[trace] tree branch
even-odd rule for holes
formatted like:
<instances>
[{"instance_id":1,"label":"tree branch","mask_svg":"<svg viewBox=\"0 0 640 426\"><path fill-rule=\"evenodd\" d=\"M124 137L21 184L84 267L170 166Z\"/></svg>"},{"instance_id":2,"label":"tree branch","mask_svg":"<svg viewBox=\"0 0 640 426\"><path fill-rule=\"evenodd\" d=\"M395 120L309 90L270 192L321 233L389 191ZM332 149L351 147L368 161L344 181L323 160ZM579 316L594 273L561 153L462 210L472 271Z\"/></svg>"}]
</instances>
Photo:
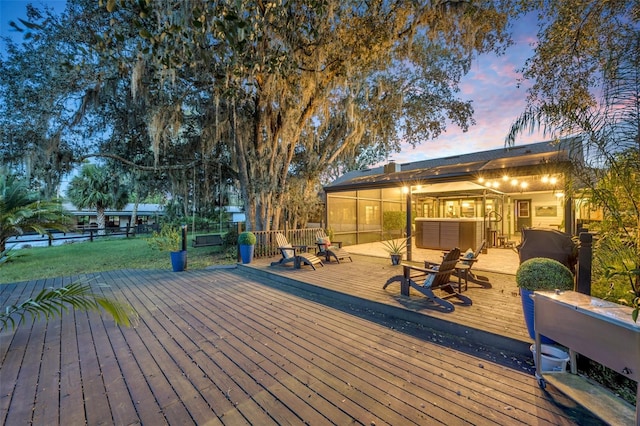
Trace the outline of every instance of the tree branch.
<instances>
[{"instance_id":1,"label":"tree branch","mask_svg":"<svg viewBox=\"0 0 640 426\"><path fill-rule=\"evenodd\" d=\"M84 155L78 158L78 162L81 162L89 158L107 158L115 160L139 170L147 171L170 170L187 170L192 168L203 160L200 159L196 159L186 164L177 165L159 166L146 166L137 164L118 155L107 153L94 153L90 154Z\"/></svg>"}]
</instances>

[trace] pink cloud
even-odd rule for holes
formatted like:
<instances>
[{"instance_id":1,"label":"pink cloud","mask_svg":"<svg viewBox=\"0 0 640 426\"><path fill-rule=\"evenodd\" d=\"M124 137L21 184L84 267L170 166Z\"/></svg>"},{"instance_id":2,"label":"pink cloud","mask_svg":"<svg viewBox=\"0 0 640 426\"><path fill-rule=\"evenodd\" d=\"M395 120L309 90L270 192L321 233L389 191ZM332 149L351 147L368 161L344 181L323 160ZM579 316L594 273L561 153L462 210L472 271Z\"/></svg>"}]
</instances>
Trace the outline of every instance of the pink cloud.
<instances>
[{"instance_id":1,"label":"pink cloud","mask_svg":"<svg viewBox=\"0 0 640 426\"><path fill-rule=\"evenodd\" d=\"M491 55L482 55L474 62L468 75L463 78L460 84L461 98L473 101L475 124L465 133L451 123L446 132L434 141L426 141L415 148L408 145L402 146L402 152L393 155L394 160L401 163L494 149L503 147L505 138L511 125L526 107L527 82L518 87L521 75L518 71L524 64L525 60L533 53L532 45L536 42L537 25L535 16L525 16L514 28L514 43L503 56ZM516 145L543 141L549 139L541 133L528 134L524 133L517 138Z\"/></svg>"}]
</instances>

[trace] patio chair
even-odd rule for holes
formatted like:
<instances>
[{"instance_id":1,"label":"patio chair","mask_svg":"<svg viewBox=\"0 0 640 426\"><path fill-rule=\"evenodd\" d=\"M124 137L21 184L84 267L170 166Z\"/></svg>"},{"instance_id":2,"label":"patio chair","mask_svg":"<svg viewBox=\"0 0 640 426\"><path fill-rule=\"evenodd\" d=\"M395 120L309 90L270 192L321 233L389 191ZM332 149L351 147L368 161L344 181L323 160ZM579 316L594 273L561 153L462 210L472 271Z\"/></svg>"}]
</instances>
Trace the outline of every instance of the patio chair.
<instances>
[{"instance_id":1,"label":"patio chair","mask_svg":"<svg viewBox=\"0 0 640 426\"><path fill-rule=\"evenodd\" d=\"M342 249L342 242L331 241L325 233L325 231L321 229L316 234L318 250L317 255L320 256L324 256L326 262L330 262L332 256L340 264L340 260L348 259L352 262L353 261L350 254L346 250Z\"/></svg>"},{"instance_id":2,"label":"patio chair","mask_svg":"<svg viewBox=\"0 0 640 426\"><path fill-rule=\"evenodd\" d=\"M271 266L284 266L290 263L292 263L295 269L299 269L304 264L311 266L314 271L315 269L315 265L319 265L324 266L320 258L318 258L315 254L306 252L307 246L298 245L294 246L290 244L285 236L281 233L276 233L276 241L282 257L278 262L272 262Z\"/></svg>"},{"instance_id":3,"label":"patio chair","mask_svg":"<svg viewBox=\"0 0 640 426\"><path fill-rule=\"evenodd\" d=\"M481 254L484 249L486 245L486 240L483 240L479 247L477 248L475 252L469 250L463 254L460 255L459 261L456 266L456 270L453 273L458 274L464 272L465 283L468 279L478 283L485 282L486 280L481 279L474 274L471 270L473 266L478 260L479 255ZM425 267L429 267L428 262L425 262ZM444 252L443 257L448 253Z\"/></svg>"},{"instance_id":4,"label":"patio chair","mask_svg":"<svg viewBox=\"0 0 640 426\"><path fill-rule=\"evenodd\" d=\"M406 264L402 264L403 268L403 275L397 275L387 280L382 289L397 281L401 286L401 294L408 296L411 287L413 288L426 296L430 301L439 305L446 311L453 311L455 308L454 304L446 300L454 297L460 300L463 305L472 305L471 299L463 295L453 287L450 277L455 270L456 266L460 259L460 251L457 247L447 253L440 264L435 264L428 262L424 263L430 266L423 268ZM440 297L436 296L433 290L440 290L445 293ZM417 284L416 279L425 277L423 284ZM460 288L460 282L458 282L458 288Z\"/></svg>"}]
</instances>

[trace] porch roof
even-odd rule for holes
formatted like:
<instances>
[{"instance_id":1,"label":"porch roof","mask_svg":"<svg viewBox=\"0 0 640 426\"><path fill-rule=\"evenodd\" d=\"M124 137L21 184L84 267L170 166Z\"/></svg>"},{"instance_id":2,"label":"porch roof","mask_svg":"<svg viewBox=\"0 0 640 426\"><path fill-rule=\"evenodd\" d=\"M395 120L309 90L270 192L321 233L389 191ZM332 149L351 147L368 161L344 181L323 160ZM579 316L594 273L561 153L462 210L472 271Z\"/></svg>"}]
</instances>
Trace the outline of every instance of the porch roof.
<instances>
[{"instance_id":1,"label":"porch roof","mask_svg":"<svg viewBox=\"0 0 640 426\"><path fill-rule=\"evenodd\" d=\"M515 176L538 174L544 171L557 172L568 165L573 159L582 157L579 138L572 138L554 142L545 142L435 159L402 164L399 171L385 172L385 166L349 172L323 188L328 192L334 192L361 189L384 188L408 185L426 185L447 182L473 181L481 177L495 178L505 173ZM479 185L483 190L490 189Z\"/></svg>"},{"instance_id":2,"label":"porch roof","mask_svg":"<svg viewBox=\"0 0 640 426\"><path fill-rule=\"evenodd\" d=\"M418 187L413 188L412 193L415 194L426 193L434 197L443 196L453 192L460 195L476 196L490 193L500 195L505 194L502 192L492 188L488 188L482 185L469 181L458 181L454 182L449 182L429 183L421 185Z\"/></svg>"}]
</instances>

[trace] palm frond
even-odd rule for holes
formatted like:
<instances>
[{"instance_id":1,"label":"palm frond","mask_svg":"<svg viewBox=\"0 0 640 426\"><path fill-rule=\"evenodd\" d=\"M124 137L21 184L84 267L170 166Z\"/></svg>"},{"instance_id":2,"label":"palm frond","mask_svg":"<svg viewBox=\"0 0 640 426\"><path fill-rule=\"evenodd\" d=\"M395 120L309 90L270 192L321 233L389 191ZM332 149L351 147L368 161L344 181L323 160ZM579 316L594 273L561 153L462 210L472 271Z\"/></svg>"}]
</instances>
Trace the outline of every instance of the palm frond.
<instances>
[{"instance_id":1,"label":"palm frond","mask_svg":"<svg viewBox=\"0 0 640 426\"><path fill-rule=\"evenodd\" d=\"M15 258L28 255L29 254L22 251L13 249L13 247L9 248L4 250L5 251L0 251L0 266L4 263L8 262L14 259Z\"/></svg>"},{"instance_id":2,"label":"palm frond","mask_svg":"<svg viewBox=\"0 0 640 426\"><path fill-rule=\"evenodd\" d=\"M59 288L48 288L41 290L35 297L30 298L19 304L7 306L0 314L0 332L8 326L13 330L29 317L39 320L43 317L47 319L60 315L70 309L76 309L84 311L98 311L103 310L112 316L116 325L123 325L128 327L139 318L134 309L129 305L116 300L93 292L92 288L87 282L79 281Z\"/></svg>"},{"instance_id":3,"label":"palm frond","mask_svg":"<svg viewBox=\"0 0 640 426\"><path fill-rule=\"evenodd\" d=\"M26 182L12 175L2 176L0 178L0 254L4 251L7 240L12 237L21 235L29 231L34 231L42 235L49 234L51 230L57 230L64 231L68 230L72 223L70 216L63 210L59 202L39 200L38 194L30 190Z\"/></svg>"}]
</instances>

